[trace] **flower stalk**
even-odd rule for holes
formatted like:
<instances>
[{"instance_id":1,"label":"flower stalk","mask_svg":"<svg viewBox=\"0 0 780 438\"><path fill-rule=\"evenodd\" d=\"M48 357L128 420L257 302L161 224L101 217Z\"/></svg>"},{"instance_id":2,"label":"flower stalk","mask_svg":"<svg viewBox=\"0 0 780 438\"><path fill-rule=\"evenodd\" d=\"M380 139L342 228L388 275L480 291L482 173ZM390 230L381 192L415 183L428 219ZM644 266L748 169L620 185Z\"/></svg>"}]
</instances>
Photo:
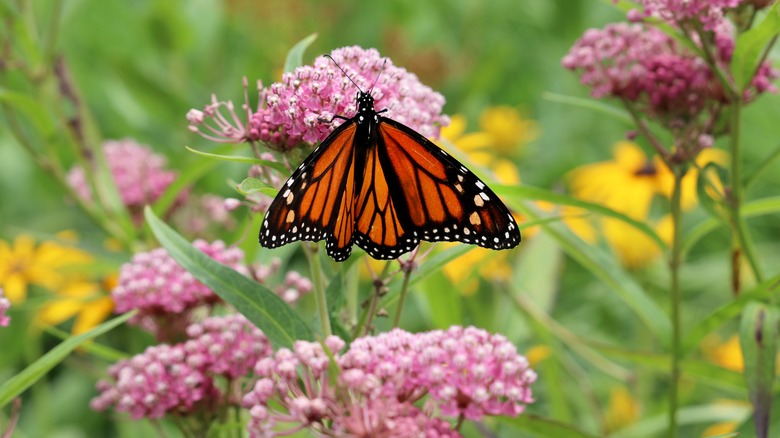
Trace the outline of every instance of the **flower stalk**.
<instances>
[{"instance_id":1,"label":"flower stalk","mask_svg":"<svg viewBox=\"0 0 780 438\"><path fill-rule=\"evenodd\" d=\"M671 201L671 211L673 226L672 251L670 260L671 282L671 309L672 331L669 400L669 437L676 438L678 425L677 417L678 409L678 394L680 373L681 347L681 320L680 311L681 305L680 272L682 265L682 235L681 230L682 208L682 180L686 172L684 165L677 165L674 169L674 183Z\"/></svg>"}]
</instances>

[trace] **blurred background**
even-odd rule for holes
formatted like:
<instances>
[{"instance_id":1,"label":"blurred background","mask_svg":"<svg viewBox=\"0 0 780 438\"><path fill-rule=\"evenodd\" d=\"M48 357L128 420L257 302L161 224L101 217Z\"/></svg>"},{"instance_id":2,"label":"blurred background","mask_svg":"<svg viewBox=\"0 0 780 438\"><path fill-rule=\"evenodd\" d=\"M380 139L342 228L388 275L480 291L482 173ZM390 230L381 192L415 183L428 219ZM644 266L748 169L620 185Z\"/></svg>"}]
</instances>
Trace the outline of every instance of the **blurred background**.
<instances>
[{"instance_id":1,"label":"blurred background","mask_svg":"<svg viewBox=\"0 0 780 438\"><path fill-rule=\"evenodd\" d=\"M561 102L560 95L587 97L588 90L579 84L578 76L561 67L561 59L586 29L624 20L625 14L609 0L388 0L379 2L303 0L130 0L119 2L96 0L62 0L62 18L56 44L70 70L73 81L102 139L132 138L168 157L170 167L181 171L201 159L184 150L185 145L208 151L210 143L187 129L186 111L207 105L213 92L221 100L243 101L242 77L267 84L280 80L285 56L292 46L314 32L319 36L303 57L305 63L336 48L352 45L375 48L446 97L445 114L464 116L468 132L480 131L480 118L489 107L512 107L523 120L533 121L535 134L504 155L515 164L523 183L564 192L566 174L578 166L612 158L612 146L623 139L632 125L607 113ZM81 246L103 252L105 236L66 198L65 191L32 161L0 120L0 237L7 239L24 232L43 239L66 229L78 233ZM557 301L553 314L575 333L620 343L630 338L642 347L642 336L620 322L635 323L634 315L577 263L569 263L558 285L563 292L548 298ZM88 402L94 394L94 375L103 371L77 356L69 365L84 366L83 374L69 369L53 374L51 384L57 396L37 405L27 405L20 436L35 436L36 422L45 421L62 437L96 436L95 429L132 437L138 430L109 427L110 416L89 411ZM725 231L713 233L696 247L685 275L692 313L701 302L706 309L714 306L706 292L715 287L727 299L728 237ZM767 95L745 110L746 167L757 167L776 142L778 95ZM587 417L592 399L588 393L568 406L547 401L531 406L532 411L569 422L581 422L585 430L600 430L599 420ZM641 403L599 385L610 378L601 374L591 382L607 416L636 418ZM246 167L221 163L199 183L208 191L226 196L237 196L225 179L242 180ZM641 284L662 303L667 280L665 267L656 265L636 274ZM755 219L760 254L769 257L778 249L771 239L780 229L776 220L766 217ZM769 172L750 194L751 199L778 192L780 172ZM647 411L663 416L663 390L645 387L643 393L658 396L644 405ZM48 2L30 2L39 25L46 23L52 11ZM545 401L545 391L559 392L560 396L578 388L539 387L538 398ZM527 271L546 265L546 258L524 264ZM701 211L686 217L691 224L706 217ZM0 343L0 366L11 361ZM696 389L706 396L721 397L723 393ZM128 255L112 255L118 264ZM569 383L583 376L566 375ZM44 420L33 412L49 412ZM502 315L503 322L519 315ZM255 104L256 94L250 91L250 101ZM7 27L1 37L12 35Z\"/></svg>"}]
</instances>

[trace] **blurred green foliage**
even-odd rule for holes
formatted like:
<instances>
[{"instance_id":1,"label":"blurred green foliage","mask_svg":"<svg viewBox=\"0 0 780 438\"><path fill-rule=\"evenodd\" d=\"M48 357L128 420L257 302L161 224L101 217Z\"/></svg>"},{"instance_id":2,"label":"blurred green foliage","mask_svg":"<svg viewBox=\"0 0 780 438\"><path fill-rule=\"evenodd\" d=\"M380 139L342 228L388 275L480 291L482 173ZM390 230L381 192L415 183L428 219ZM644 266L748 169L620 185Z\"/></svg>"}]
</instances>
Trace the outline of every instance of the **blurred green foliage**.
<instances>
[{"instance_id":1,"label":"blurred green foliage","mask_svg":"<svg viewBox=\"0 0 780 438\"><path fill-rule=\"evenodd\" d=\"M185 151L184 145L208 151L207 141L187 130L185 115L190 108L201 108L214 92L220 99L242 101L242 76L269 84L279 79L287 50L313 32L319 34L303 61L346 45L374 47L448 98L444 112L465 114L474 130L479 113L489 106L510 105L541 124L541 136L523 150L517 163L524 182L541 187L562 190L564 175L574 167L610 157L612 145L632 127L620 119L546 98L547 93L587 97L576 76L559 65L574 41L587 29L625 18L608 0L390 0L386 1L248 0L131 0L119 2L96 0L54 0L61 3L62 17L54 44L71 71L74 81L102 139L133 138L165 154L174 168L183 169L202 158ZM424 310L410 309L404 318L410 330L426 326L421 314L441 323L472 323L527 340L521 350L536 342L557 344L561 362L544 363L538 371L566 387L540 385L531 411L595 432L609 392L603 389L619 381L601 368L591 382L572 387L572 382L589 379L592 368L563 348L557 333L546 325L506 309L501 315L490 313L501 298L483 291L455 303L432 295L428 287L426 298L413 297ZM516 275L514 291L527 291L569 331L595 343L632 341L637 349L650 351L658 344L641 328L626 305L578 264L566 262L548 241L532 242L523 258L525 276ZM0 115L0 234L5 240L21 232L44 237L65 229L78 230L84 246L100 253L104 235L63 196L65 192L18 147ZM32 403L25 405L19 436L135 436L153 433L150 424L128 424L88 409L95 379L103 370L77 353L49 377L47 388L32 387ZM728 300L728 235L722 229L698 244L683 274L686 322L697 320ZM745 110L745 167L756 169L777 145L778 95L767 95ZM698 371L711 386L690 382L684 397L695 402L718 397L740 398L739 376L704 367ZM752 220L761 258L772 264L780 226L775 217L767 216ZM242 180L245 167L221 163L199 183L213 192L236 196L226 179ZM669 274L662 265L637 273L638 282L664 306ZM0 366L27 364L42 352L29 350L0 330L0 356L12 353L14 360L0 359ZM665 364L651 354L634 361L606 349L600 352L631 372L638 361L654 378L665 373ZM663 416L665 388L652 388L653 378L639 378L638 387L655 398L642 402L647 417ZM747 195L753 199L776 194L780 181L777 163ZM0 40L20 38L9 19L15 6L3 4ZM47 27L53 2L31 2L37 27ZM148 340L122 342L123 330L108 338L136 351ZM688 228L707 218L700 210L685 218ZM28 86L12 72L7 82L23 91ZM425 309L432 302L450 306L446 311ZM0 367L0 381L12 373ZM475 426L468 425L467 432L477 437ZM46 348L57 342L49 335ZM441 280L435 275L424 282ZM34 397L45 391L49 397Z\"/></svg>"}]
</instances>

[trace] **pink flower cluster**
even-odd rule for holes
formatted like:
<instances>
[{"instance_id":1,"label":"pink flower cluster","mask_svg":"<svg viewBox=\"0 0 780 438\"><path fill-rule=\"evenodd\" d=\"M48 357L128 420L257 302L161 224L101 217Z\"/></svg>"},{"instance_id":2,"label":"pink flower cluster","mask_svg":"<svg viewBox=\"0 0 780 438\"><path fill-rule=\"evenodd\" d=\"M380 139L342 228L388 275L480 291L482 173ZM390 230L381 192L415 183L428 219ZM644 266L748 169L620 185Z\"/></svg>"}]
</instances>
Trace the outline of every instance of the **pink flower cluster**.
<instances>
[{"instance_id":1,"label":"pink flower cluster","mask_svg":"<svg viewBox=\"0 0 780 438\"><path fill-rule=\"evenodd\" d=\"M195 410L197 404L206 400L216 400L219 396L217 389L203 371L188 364L186 354L182 345L171 345L162 344L150 347L143 353L117 363L109 368L110 381L102 380L97 385L100 395L92 400L91 407L101 412L113 406L117 411L129 413L133 419L148 418L159 418L170 412L184 413Z\"/></svg>"},{"instance_id":2,"label":"pink flower cluster","mask_svg":"<svg viewBox=\"0 0 780 438\"><path fill-rule=\"evenodd\" d=\"M118 313L138 309L139 313L130 322L139 325L158 336L158 339L175 339L189 323L189 312L199 306L212 305L219 301L219 297L172 259L165 249L158 248L148 252L136 253L131 262L123 265L120 270L118 285L111 293ZM239 248L227 247L221 240L210 243L197 239L192 245L213 259L246 275L249 271L243 264L244 254Z\"/></svg>"},{"instance_id":3,"label":"pink flower cluster","mask_svg":"<svg viewBox=\"0 0 780 438\"><path fill-rule=\"evenodd\" d=\"M287 270L283 282L273 287L273 291L289 304L293 304L299 300L302 296L308 293L312 290L313 285L311 280L303 276L299 272L292 270ZM281 266L281 261L275 258L268 264L256 264L252 266L251 273L254 278L261 284L268 285L270 278L277 274Z\"/></svg>"},{"instance_id":4,"label":"pink flower cluster","mask_svg":"<svg viewBox=\"0 0 780 438\"><path fill-rule=\"evenodd\" d=\"M344 371L355 369L379 379L380 385L375 389L381 392L399 395L404 400L418 398L420 393L428 393L444 415L452 417L462 416L471 420L479 420L485 415L498 415L515 416L523 412L524 404L532 403L530 385L536 378L526 359L518 354L515 347L503 336L472 327L454 326L445 331L439 330L417 334L412 334L399 329L373 337L359 338L352 343L348 352L341 357L339 363Z\"/></svg>"},{"instance_id":5,"label":"pink flower cluster","mask_svg":"<svg viewBox=\"0 0 780 438\"><path fill-rule=\"evenodd\" d=\"M736 8L743 0L638 0L638 3L644 8L641 13L635 11L630 14L630 19L635 20L641 17L656 17L668 22L682 24L686 22L701 22L703 26L704 30L714 30L721 24L724 19L724 13L726 9Z\"/></svg>"},{"instance_id":6,"label":"pink flower cluster","mask_svg":"<svg viewBox=\"0 0 780 438\"><path fill-rule=\"evenodd\" d=\"M649 108L654 114L688 118L699 113L712 93L712 74L704 60L692 55L683 53L673 39L658 29L637 24L618 23L609 25L602 29L590 29L578 40L561 62L566 69L581 70L581 82L591 87L593 97L613 96L630 101L647 100Z\"/></svg>"},{"instance_id":7,"label":"pink flower cluster","mask_svg":"<svg viewBox=\"0 0 780 438\"><path fill-rule=\"evenodd\" d=\"M670 122L693 119L711 102L721 102L725 100L723 89L705 60L684 48L661 30L640 24L617 23L608 25L603 29L590 29L578 40L562 61L563 67L581 72L581 82L592 88L591 94L595 97L611 96L640 104L640 110L654 117ZM723 65L728 65L734 45L728 26L721 26L714 36L717 61ZM753 89L744 96L748 100L753 94L775 90L771 82L778 74L766 62L758 71L752 82Z\"/></svg>"},{"instance_id":8,"label":"pink flower cluster","mask_svg":"<svg viewBox=\"0 0 780 438\"><path fill-rule=\"evenodd\" d=\"M335 361L333 365L321 344L298 341L293 351L281 348L274 356L259 360L254 371L260 377L253 390L244 397L244 405L249 408L252 419L249 426L251 436L265 437L287 434L303 428L311 428L325 435L368 436L460 436L444 419L436 416L435 410L444 416L477 420L486 415L516 416L524 410L524 405L533 401L530 388L536 377L525 359L505 337L472 327L464 328L455 325L449 329L413 334L398 329L376 336L368 336L355 340L346 353L340 353L344 346L343 341L332 336L325 343ZM336 382L330 382L328 371L334 364L342 370ZM421 411L413 403L428 395L426 410ZM292 425L292 429L283 430L283 424Z\"/></svg>"},{"instance_id":9,"label":"pink flower cluster","mask_svg":"<svg viewBox=\"0 0 780 438\"><path fill-rule=\"evenodd\" d=\"M355 46L334 50L330 55L347 74L348 79L329 58L321 57L316 59L313 66L302 66L283 76L282 82L273 84L266 96L268 111L263 120L278 126L288 141L303 141L313 143L324 140L338 123L321 123L320 119L330 120L334 115L353 116L356 111L356 90L349 77L364 91L370 90L378 110L388 109L387 116L419 132L427 137L438 137L439 128L449 122L441 113L444 103L444 97L421 83L417 76L400 67L394 66L390 60L382 57L376 49L365 49Z\"/></svg>"},{"instance_id":10,"label":"pink flower cluster","mask_svg":"<svg viewBox=\"0 0 780 438\"><path fill-rule=\"evenodd\" d=\"M350 82L350 78L364 91L371 91L377 110L388 109L387 116L416 130L427 137L438 137L440 127L449 124L448 118L441 114L444 103L444 97L421 83L416 75L396 66L388 58L382 58L377 50L354 46L334 50L331 55L350 77L345 77L332 61L324 57L317 58L312 66L303 66L284 74L282 80L265 89L258 83L260 104L244 123L236 113L232 102L219 102L213 95L211 104L201 110L191 110L187 115L191 130L215 141L262 141L278 149L286 150L302 143L315 143L324 140L340 122L338 118L329 123L335 114L351 118L356 110L356 87ZM249 105L247 101L243 107L249 114ZM227 117L220 112L222 108L227 109ZM212 120L212 124L206 123L207 119Z\"/></svg>"},{"instance_id":11,"label":"pink flower cluster","mask_svg":"<svg viewBox=\"0 0 780 438\"><path fill-rule=\"evenodd\" d=\"M172 345L163 344L150 347L143 353L112 365L108 371L110 379L98 382L99 395L92 400L91 408L101 411L111 408L130 414L133 419L148 418L159 418L169 413L184 416L191 414L215 413L236 399L235 390L229 381L246 374L259 359L272 353L269 342L263 333L240 315L210 318L188 328L189 340L183 343Z\"/></svg>"},{"instance_id":12,"label":"pink flower cluster","mask_svg":"<svg viewBox=\"0 0 780 438\"><path fill-rule=\"evenodd\" d=\"M233 201L213 194L191 195L185 204L181 205L171 216L171 220L177 229L184 235L190 237L209 238L213 236L235 228L236 222L231 209Z\"/></svg>"},{"instance_id":13,"label":"pink flower cluster","mask_svg":"<svg viewBox=\"0 0 780 438\"><path fill-rule=\"evenodd\" d=\"M154 153L149 147L140 144L131 139L126 139L117 141L107 141L102 145L106 161L123 202L136 217L142 210L144 205L148 205L160 198L167 188L176 179L177 173L165 169L166 163L165 157ZM71 169L67 177L68 183L76 192L79 197L88 202L92 202L93 196L83 168L77 166Z\"/></svg>"},{"instance_id":14,"label":"pink flower cluster","mask_svg":"<svg viewBox=\"0 0 780 438\"><path fill-rule=\"evenodd\" d=\"M0 288L0 327L5 327L9 325L10 321L10 317L6 314L11 305L10 300L4 296L3 290L4 289Z\"/></svg>"}]
</instances>

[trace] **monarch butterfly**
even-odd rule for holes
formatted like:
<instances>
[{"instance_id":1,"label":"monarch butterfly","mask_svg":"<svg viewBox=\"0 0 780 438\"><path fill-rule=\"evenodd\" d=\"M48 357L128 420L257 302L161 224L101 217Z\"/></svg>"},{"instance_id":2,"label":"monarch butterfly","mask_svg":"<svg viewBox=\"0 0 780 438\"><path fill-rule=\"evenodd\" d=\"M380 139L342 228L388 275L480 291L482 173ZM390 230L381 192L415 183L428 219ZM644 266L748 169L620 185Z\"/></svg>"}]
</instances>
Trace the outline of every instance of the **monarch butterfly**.
<instances>
[{"instance_id":1,"label":"monarch butterfly","mask_svg":"<svg viewBox=\"0 0 780 438\"><path fill-rule=\"evenodd\" d=\"M458 241L498 250L516 247L521 239L517 223L508 209L489 187L457 160L411 128L381 115L386 110L376 111L370 91L364 92L358 87L356 113L352 118L334 116L345 120L296 169L280 190L268 209L259 234L259 242L263 247L274 248L297 240L314 241L326 239L327 254L338 262L349 258L354 243L376 259L395 259L416 247L420 241Z\"/></svg>"}]
</instances>

